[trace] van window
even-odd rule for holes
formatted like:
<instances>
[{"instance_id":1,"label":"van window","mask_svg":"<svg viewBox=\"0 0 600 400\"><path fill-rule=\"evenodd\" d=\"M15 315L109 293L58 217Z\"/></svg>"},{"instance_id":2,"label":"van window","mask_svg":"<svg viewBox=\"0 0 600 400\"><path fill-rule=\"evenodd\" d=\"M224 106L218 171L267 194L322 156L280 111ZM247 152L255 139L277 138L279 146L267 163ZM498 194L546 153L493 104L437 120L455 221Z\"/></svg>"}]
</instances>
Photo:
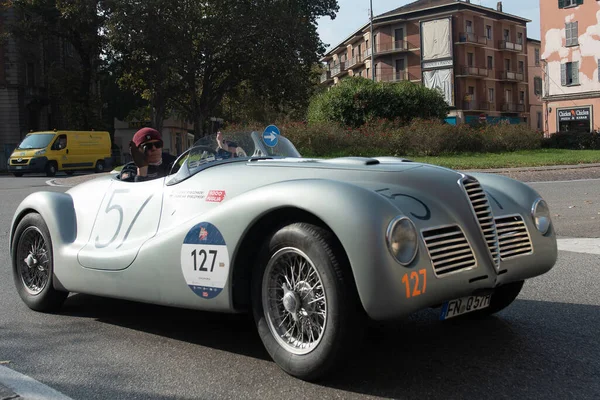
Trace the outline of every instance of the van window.
<instances>
[{"instance_id":1,"label":"van window","mask_svg":"<svg viewBox=\"0 0 600 400\"><path fill-rule=\"evenodd\" d=\"M55 141L53 147L52 145L52 150L59 150L63 149L67 147L67 136L65 135L60 135L56 141Z\"/></svg>"},{"instance_id":2,"label":"van window","mask_svg":"<svg viewBox=\"0 0 600 400\"><path fill-rule=\"evenodd\" d=\"M55 136L55 134L31 134L26 136L24 140L19 144L18 149L41 149L46 148L51 141Z\"/></svg>"}]
</instances>

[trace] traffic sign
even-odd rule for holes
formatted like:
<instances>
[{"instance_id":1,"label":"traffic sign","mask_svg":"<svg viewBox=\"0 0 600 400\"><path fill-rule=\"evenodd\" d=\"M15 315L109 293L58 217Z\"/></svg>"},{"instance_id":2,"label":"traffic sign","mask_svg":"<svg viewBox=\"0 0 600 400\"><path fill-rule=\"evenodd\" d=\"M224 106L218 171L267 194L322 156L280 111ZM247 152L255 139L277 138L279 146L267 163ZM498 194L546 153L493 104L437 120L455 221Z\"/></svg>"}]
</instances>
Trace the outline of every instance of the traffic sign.
<instances>
[{"instance_id":1,"label":"traffic sign","mask_svg":"<svg viewBox=\"0 0 600 400\"><path fill-rule=\"evenodd\" d=\"M262 136L264 141L267 146L272 147L276 146L278 142L278 140L280 133L279 129L274 125L269 125L264 131Z\"/></svg>"}]
</instances>

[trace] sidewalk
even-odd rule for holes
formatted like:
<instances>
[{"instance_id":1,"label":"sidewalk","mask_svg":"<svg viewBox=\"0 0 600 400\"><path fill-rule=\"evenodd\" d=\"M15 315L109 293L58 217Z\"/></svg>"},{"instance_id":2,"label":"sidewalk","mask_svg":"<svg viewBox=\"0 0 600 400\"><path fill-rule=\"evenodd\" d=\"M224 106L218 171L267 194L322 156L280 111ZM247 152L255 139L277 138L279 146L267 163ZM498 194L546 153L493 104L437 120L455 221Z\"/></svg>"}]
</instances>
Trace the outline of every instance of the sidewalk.
<instances>
[{"instance_id":1,"label":"sidewalk","mask_svg":"<svg viewBox=\"0 0 600 400\"><path fill-rule=\"evenodd\" d=\"M595 168L600 168L600 163L590 163L588 164L564 165L555 165L532 167L522 167L504 168L482 169L475 169L465 170L463 171L478 172L495 172L499 173L506 172L518 172L541 171L564 170L574 169Z\"/></svg>"}]
</instances>

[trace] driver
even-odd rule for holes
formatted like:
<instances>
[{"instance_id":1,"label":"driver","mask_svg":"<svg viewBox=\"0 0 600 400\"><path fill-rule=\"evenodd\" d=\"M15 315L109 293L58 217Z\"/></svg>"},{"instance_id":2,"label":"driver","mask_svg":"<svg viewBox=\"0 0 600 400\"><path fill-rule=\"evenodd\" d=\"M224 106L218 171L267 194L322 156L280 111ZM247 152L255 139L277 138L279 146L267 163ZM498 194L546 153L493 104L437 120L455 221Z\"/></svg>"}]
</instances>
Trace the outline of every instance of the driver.
<instances>
[{"instance_id":1,"label":"driver","mask_svg":"<svg viewBox=\"0 0 600 400\"><path fill-rule=\"evenodd\" d=\"M135 177L135 182L146 181L162 177L168 175L172 166L176 159L176 157L168 153L162 153L163 142L161 135L156 129L147 127L141 129L136 132L130 144L130 150L134 163L137 168L137 173ZM122 175L120 179L125 180L131 177Z\"/></svg>"},{"instance_id":2,"label":"driver","mask_svg":"<svg viewBox=\"0 0 600 400\"><path fill-rule=\"evenodd\" d=\"M245 152L242 148L238 146L236 142L231 141L227 140L223 140L222 132L218 131L216 138L218 146L217 151L217 155L225 159L233 157L245 157L247 156Z\"/></svg>"}]
</instances>

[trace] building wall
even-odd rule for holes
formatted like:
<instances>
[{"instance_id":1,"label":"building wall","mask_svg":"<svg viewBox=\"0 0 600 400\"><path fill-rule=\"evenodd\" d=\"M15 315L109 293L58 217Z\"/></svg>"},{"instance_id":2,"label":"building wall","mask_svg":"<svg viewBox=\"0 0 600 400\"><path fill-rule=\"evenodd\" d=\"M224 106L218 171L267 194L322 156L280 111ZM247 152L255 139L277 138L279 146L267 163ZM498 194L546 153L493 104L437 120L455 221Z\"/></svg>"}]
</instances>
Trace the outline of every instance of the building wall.
<instances>
[{"instance_id":1,"label":"building wall","mask_svg":"<svg viewBox=\"0 0 600 400\"><path fill-rule=\"evenodd\" d=\"M530 127L535 130L542 131L544 126L543 120L542 97L542 93L535 93L535 78L539 78L541 82L540 87L543 91L543 86L541 60L541 44L536 41L528 41L528 53L529 77L528 81L529 85L530 120ZM536 60L536 51L539 57Z\"/></svg>"},{"instance_id":2,"label":"building wall","mask_svg":"<svg viewBox=\"0 0 600 400\"><path fill-rule=\"evenodd\" d=\"M541 8L542 57L545 62L544 85L544 112L547 119L546 133L553 133L562 128L558 126L556 110L562 108L574 108L578 106L592 106L592 114L588 122L590 130L600 130L600 75L598 65L600 58L600 2L593 0L584 0L583 4L573 7L559 8L557 1L550 1ZM567 63L577 63L578 68L572 76L576 77L575 83L564 82L562 69L567 68ZM576 42L567 44L567 23L576 23L577 27Z\"/></svg>"}]
</instances>

